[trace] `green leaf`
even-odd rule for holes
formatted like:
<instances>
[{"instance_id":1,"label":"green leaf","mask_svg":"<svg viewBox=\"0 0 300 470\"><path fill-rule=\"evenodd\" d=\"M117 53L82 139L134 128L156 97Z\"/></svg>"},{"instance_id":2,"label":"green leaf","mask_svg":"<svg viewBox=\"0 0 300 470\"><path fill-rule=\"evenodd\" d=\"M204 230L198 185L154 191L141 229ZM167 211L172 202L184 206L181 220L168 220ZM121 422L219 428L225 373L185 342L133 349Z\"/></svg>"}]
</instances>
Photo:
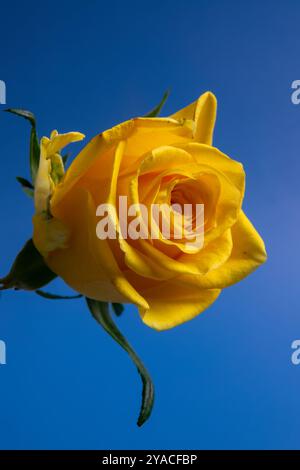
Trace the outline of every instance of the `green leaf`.
<instances>
[{"instance_id":1,"label":"green leaf","mask_svg":"<svg viewBox=\"0 0 300 470\"><path fill-rule=\"evenodd\" d=\"M40 158L40 147L36 130L36 127L32 127L31 131L30 140L30 166L31 176L33 183L35 183L36 177L38 171Z\"/></svg>"},{"instance_id":2,"label":"green leaf","mask_svg":"<svg viewBox=\"0 0 300 470\"><path fill-rule=\"evenodd\" d=\"M44 298L54 300L68 300L81 298L82 296L81 294L69 296L64 296L58 295L43 291L38 289L38 290L35 291L35 293Z\"/></svg>"},{"instance_id":3,"label":"green leaf","mask_svg":"<svg viewBox=\"0 0 300 470\"><path fill-rule=\"evenodd\" d=\"M159 104L148 113L144 116L150 118L159 116L160 113L165 103L169 96L170 92L167 90L164 94Z\"/></svg>"},{"instance_id":4,"label":"green leaf","mask_svg":"<svg viewBox=\"0 0 300 470\"><path fill-rule=\"evenodd\" d=\"M143 364L125 338L121 333L113 321L109 312L108 303L106 302L101 302L87 298L86 299L88 306L93 316L96 320L115 341L127 352L135 364L141 377L143 385L142 404L137 424L141 427L150 416L153 407L154 399L154 387L151 378Z\"/></svg>"},{"instance_id":5,"label":"green leaf","mask_svg":"<svg viewBox=\"0 0 300 470\"><path fill-rule=\"evenodd\" d=\"M120 303L112 303L112 307L114 312L117 316L119 316L123 313L124 309L124 306Z\"/></svg>"},{"instance_id":6,"label":"green leaf","mask_svg":"<svg viewBox=\"0 0 300 470\"><path fill-rule=\"evenodd\" d=\"M9 109L5 109L5 111L17 115L26 119L30 122L33 127L37 126L36 125L35 117L33 113L29 111L21 109L11 108L7 108Z\"/></svg>"},{"instance_id":7,"label":"green leaf","mask_svg":"<svg viewBox=\"0 0 300 470\"><path fill-rule=\"evenodd\" d=\"M28 196L32 198L34 197L34 188L32 184L26 179L22 177L16 177L17 180L21 185L23 192Z\"/></svg>"},{"instance_id":8,"label":"green leaf","mask_svg":"<svg viewBox=\"0 0 300 470\"><path fill-rule=\"evenodd\" d=\"M33 290L39 289L53 280L56 276L47 266L43 258L34 246L32 239L29 239L16 258L8 275L1 279L0 280L0 290L8 289L12 288L16 289Z\"/></svg>"},{"instance_id":9,"label":"green leaf","mask_svg":"<svg viewBox=\"0 0 300 470\"><path fill-rule=\"evenodd\" d=\"M34 185L35 181L39 165L40 153L40 148L36 128L36 122L34 114L29 111L20 109L13 109L12 108L4 110L11 113L22 117L29 121L31 125L30 144L30 167L31 177Z\"/></svg>"},{"instance_id":10,"label":"green leaf","mask_svg":"<svg viewBox=\"0 0 300 470\"><path fill-rule=\"evenodd\" d=\"M17 176L16 178L18 182L23 186L21 187L25 187L30 189L34 189L33 184L32 186L31 182L26 179L22 177Z\"/></svg>"},{"instance_id":11,"label":"green leaf","mask_svg":"<svg viewBox=\"0 0 300 470\"><path fill-rule=\"evenodd\" d=\"M29 197L32 198L34 197L34 190L26 187L22 187L23 192Z\"/></svg>"}]
</instances>

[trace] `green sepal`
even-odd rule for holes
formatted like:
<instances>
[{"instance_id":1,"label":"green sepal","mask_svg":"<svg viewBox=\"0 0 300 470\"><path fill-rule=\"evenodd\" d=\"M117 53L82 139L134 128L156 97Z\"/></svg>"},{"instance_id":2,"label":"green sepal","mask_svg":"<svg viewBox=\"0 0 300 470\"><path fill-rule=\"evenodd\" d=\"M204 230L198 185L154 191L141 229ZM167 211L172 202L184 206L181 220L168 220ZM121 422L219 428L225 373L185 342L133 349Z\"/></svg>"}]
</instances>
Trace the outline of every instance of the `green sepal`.
<instances>
[{"instance_id":1,"label":"green sepal","mask_svg":"<svg viewBox=\"0 0 300 470\"><path fill-rule=\"evenodd\" d=\"M150 112L149 112L143 117L151 118L159 116L160 113L165 103L168 98L170 93L168 89L164 94L161 100L157 106L153 108Z\"/></svg>"},{"instance_id":2,"label":"green sepal","mask_svg":"<svg viewBox=\"0 0 300 470\"><path fill-rule=\"evenodd\" d=\"M25 188L25 186L23 186L22 189L23 193L27 195L26 196L30 197L32 200L34 197L34 190L29 188Z\"/></svg>"},{"instance_id":3,"label":"green sepal","mask_svg":"<svg viewBox=\"0 0 300 470\"><path fill-rule=\"evenodd\" d=\"M34 190L26 187L22 187L22 189L25 195L26 194L28 197L33 198L34 198Z\"/></svg>"},{"instance_id":4,"label":"green sepal","mask_svg":"<svg viewBox=\"0 0 300 470\"><path fill-rule=\"evenodd\" d=\"M51 175L50 173L51 178L55 185L55 186L60 183L63 178L64 174L64 164L61 156L57 153L51 157Z\"/></svg>"},{"instance_id":5,"label":"green sepal","mask_svg":"<svg viewBox=\"0 0 300 470\"><path fill-rule=\"evenodd\" d=\"M77 299L83 297L81 294L68 296L63 296L43 291L44 290L36 290L35 292L36 294L44 298L54 300L70 300Z\"/></svg>"},{"instance_id":6,"label":"green sepal","mask_svg":"<svg viewBox=\"0 0 300 470\"><path fill-rule=\"evenodd\" d=\"M10 289L11 288L15 289L36 290L44 286L57 277L47 266L43 258L34 245L32 239L29 239L17 256L8 275L1 279L0 280L0 290Z\"/></svg>"},{"instance_id":7,"label":"green sepal","mask_svg":"<svg viewBox=\"0 0 300 470\"><path fill-rule=\"evenodd\" d=\"M24 193L28 196L32 198L34 197L34 188L30 181L22 177L17 176L16 178L17 180L20 184Z\"/></svg>"},{"instance_id":8,"label":"green sepal","mask_svg":"<svg viewBox=\"0 0 300 470\"><path fill-rule=\"evenodd\" d=\"M35 117L33 113L29 111L21 109L14 109L10 108L5 110L6 111L22 117L29 121L31 125L30 144L30 171L33 184L34 185L37 173L39 167L40 153L40 149L39 142L36 129L36 122Z\"/></svg>"},{"instance_id":9,"label":"green sepal","mask_svg":"<svg viewBox=\"0 0 300 470\"><path fill-rule=\"evenodd\" d=\"M88 306L94 318L104 329L130 356L137 368L142 380L143 386L142 399L142 403L140 412L137 423L138 426L142 426L147 420L150 417L154 402L154 386L150 376L145 367L130 345L121 333L112 319L109 310L109 306L107 302L102 302L86 298Z\"/></svg>"},{"instance_id":10,"label":"green sepal","mask_svg":"<svg viewBox=\"0 0 300 470\"><path fill-rule=\"evenodd\" d=\"M9 109L5 109L5 111L22 117L29 121L32 127L34 127L36 126L36 122L34 114L31 112L26 110L13 108L7 108Z\"/></svg>"},{"instance_id":11,"label":"green sepal","mask_svg":"<svg viewBox=\"0 0 300 470\"><path fill-rule=\"evenodd\" d=\"M62 160L64 165L65 166L71 154L69 151L67 154L66 152L66 154L62 156Z\"/></svg>"},{"instance_id":12,"label":"green sepal","mask_svg":"<svg viewBox=\"0 0 300 470\"><path fill-rule=\"evenodd\" d=\"M25 187L30 189L34 189L33 184L32 186L31 182L26 179L22 177L17 176L16 178L19 183L20 183L22 187Z\"/></svg>"},{"instance_id":13,"label":"green sepal","mask_svg":"<svg viewBox=\"0 0 300 470\"><path fill-rule=\"evenodd\" d=\"M114 312L117 316L121 316L121 314L122 314L124 310L124 306L120 303L112 303L112 308Z\"/></svg>"}]
</instances>

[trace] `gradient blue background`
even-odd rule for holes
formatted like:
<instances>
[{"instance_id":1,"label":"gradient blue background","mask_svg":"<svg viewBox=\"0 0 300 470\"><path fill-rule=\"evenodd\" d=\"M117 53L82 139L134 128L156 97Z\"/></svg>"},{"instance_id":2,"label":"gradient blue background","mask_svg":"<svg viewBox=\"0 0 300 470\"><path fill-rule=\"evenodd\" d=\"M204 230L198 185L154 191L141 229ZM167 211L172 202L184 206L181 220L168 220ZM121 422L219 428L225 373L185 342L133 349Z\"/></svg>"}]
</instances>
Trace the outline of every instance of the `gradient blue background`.
<instances>
[{"instance_id":1,"label":"gradient blue background","mask_svg":"<svg viewBox=\"0 0 300 470\"><path fill-rule=\"evenodd\" d=\"M135 309L129 306L118 323L147 364L156 385L156 401L152 419L140 430L136 425L141 390L139 378L128 357L94 322L82 301L46 301L31 293L4 292L0 299L0 338L7 342L7 365L0 367L0 447L14 449L42 448L157 449L299 448L300 368L291 363L291 341L300 338L299 284L299 235L300 107L291 103L291 82L299 78L299 25L300 5L298 1L150 1L71 1L12 1L1 4L0 57L0 78L7 83L7 106L32 109L38 117L39 134L48 134L54 127L61 131L80 130L89 137L131 116L145 114L159 99L168 86L173 91L164 111L170 114L210 88L217 96L220 103L214 144L244 164L247 174L246 211L265 239L269 257L267 264L241 283L226 290L212 307L193 321L166 332L158 333L142 324ZM27 157L29 125L20 118L0 112L1 274L6 273L17 251L31 234L32 202L23 195L14 179L16 175L28 175ZM57 281L51 290L62 293L70 290ZM75 154L82 146L76 143L72 149Z\"/></svg>"}]
</instances>

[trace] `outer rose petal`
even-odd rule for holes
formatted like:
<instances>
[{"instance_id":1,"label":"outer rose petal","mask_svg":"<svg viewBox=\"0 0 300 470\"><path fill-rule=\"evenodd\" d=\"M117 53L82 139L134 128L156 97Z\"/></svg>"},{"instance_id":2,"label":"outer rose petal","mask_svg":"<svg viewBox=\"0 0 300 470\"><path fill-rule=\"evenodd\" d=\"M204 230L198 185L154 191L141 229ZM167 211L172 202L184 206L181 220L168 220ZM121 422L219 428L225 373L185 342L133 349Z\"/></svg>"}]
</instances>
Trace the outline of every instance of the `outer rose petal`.
<instances>
[{"instance_id":1,"label":"outer rose petal","mask_svg":"<svg viewBox=\"0 0 300 470\"><path fill-rule=\"evenodd\" d=\"M155 287L144 292L144 295L149 304L150 308L146 309L139 308L140 315L144 323L157 330L164 330L169 329L190 320L200 314L214 302L222 291L218 289L210 289L204 290L198 289L193 286L191 287L184 285L179 281L174 280L161 283Z\"/></svg>"},{"instance_id":2,"label":"outer rose petal","mask_svg":"<svg viewBox=\"0 0 300 470\"><path fill-rule=\"evenodd\" d=\"M131 302L147 308L148 304L135 290L129 283L117 265L107 240L98 240L95 230L96 224L96 209L91 196L85 189L79 188L74 190L64 201L66 213L64 224L70 228L71 234L67 248L58 250L50 253L46 260L50 268L61 277L73 288L84 295L98 300L122 302Z\"/></svg>"},{"instance_id":3,"label":"outer rose petal","mask_svg":"<svg viewBox=\"0 0 300 470\"><path fill-rule=\"evenodd\" d=\"M54 189L54 184L50 177L51 169L51 161L49 158L54 155L70 143L82 140L85 136L81 133L77 132L71 132L64 134L59 134L55 129L51 134L50 139L43 137L40 144L41 151L40 152L40 159L38 171L35 183L35 190L34 195L35 209L37 214L47 210L49 197L51 196Z\"/></svg>"},{"instance_id":4,"label":"outer rose petal","mask_svg":"<svg viewBox=\"0 0 300 470\"><path fill-rule=\"evenodd\" d=\"M211 271L204 276L182 276L181 281L196 285L201 288L225 288L240 281L247 276L265 262L267 258L264 242L242 210L237 222L231 229L233 242L233 246L232 253L228 260L220 267Z\"/></svg>"},{"instance_id":5,"label":"outer rose petal","mask_svg":"<svg viewBox=\"0 0 300 470\"><path fill-rule=\"evenodd\" d=\"M215 147L204 145L197 143L192 142L182 146L182 148L192 155L196 163L210 166L216 169L220 172L224 173L240 191L244 194L245 180L245 175L243 165L239 162L229 157L225 154Z\"/></svg>"},{"instance_id":6,"label":"outer rose petal","mask_svg":"<svg viewBox=\"0 0 300 470\"><path fill-rule=\"evenodd\" d=\"M216 299L220 293L222 288L229 286L241 280L253 271L266 260L266 253L263 241L245 214L241 211L238 221L232 228L233 248L230 258L219 268L211 271L204 276L184 275L175 280L164 282L157 285L148 290L143 290L143 295L149 303L150 310L139 309L141 315L144 322L149 326L159 330L168 329L191 319L211 305Z\"/></svg>"},{"instance_id":7,"label":"outer rose petal","mask_svg":"<svg viewBox=\"0 0 300 470\"><path fill-rule=\"evenodd\" d=\"M137 118L122 123L100 134L92 139L83 149L73 162L68 170L62 183L57 186L51 202L53 208L59 204L70 190L76 185L81 183L81 180L87 178L94 178L98 185L109 178L115 148L120 141L128 139L126 153L121 164L120 173L127 173L136 170L136 165L145 153L150 151L155 146L179 144L188 143L192 137L190 129L183 124L168 118Z\"/></svg>"},{"instance_id":8,"label":"outer rose petal","mask_svg":"<svg viewBox=\"0 0 300 470\"><path fill-rule=\"evenodd\" d=\"M84 139L85 135L79 132L71 132L63 134L59 134L57 131L53 131L51 135L51 140L50 140L48 148L47 147L48 154L54 154L58 152L66 146L71 143L73 143L81 140Z\"/></svg>"},{"instance_id":9,"label":"outer rose petal","mask_svg":"<svg viewBox=\"0 0 300 470\"><path fill-rule=\"evenodd\" d=\"M172 115L171 118L178 120L190 120L194 121L193 137L195 141L206 144L211 145L213 138L213 133L216 119L217 107L217 101L215 95L210 92L206 92L199 97L196 101Z\"/></svg>"},{"instance_id":10,"label":"outer rose petal","mask_svg":"<svg viewBox=\"0 0 300 470\"><path fill-rule=\"evenodd\" d=\"M102 170L98 176L98 184L110 176L111 172L111 166L113 162L114 149L120 140L129 136L133 128L133 121L131 120L123 123L94 137L83 149L72 163L70 167L67 171L63 182L57 186L51 201L51 207L54 212L66 196L72 189L83 178L87 175L88 171L99 159L102 165Z\"/></svg>"},{"instance_id":11,"label":"outer rose petal","mask_svg":"<svg viewBox=\"0 0 300 470\"><path fill-rule=\"evenodd\" d=\"M62 198L59 204L52 207L53 214L64 223L68 226L72 225L76 217L75 213L79 211L78 225L72 228L72 236L70 238L70 245L76 236L78 231L85 233L85 241L80 248L85 252L89 252L91 258L90 262L99 273L98 276L105 280L111 286L107 292L99 286L95 289L91 287L91 283L87 284L82 276L82 281L76 289L83 294L98 300L111 300L111 295L120 297L121 296L128 302L132 302L138 305L147 307L147 303L130 284L125 277L118 265L115 257L110 245L109 240L101 240L97 238L96 231L97 222L96 213L96 205L90 192L87 188L77 185ZM109 165L106 169L109 179L109 184L103 188L103 196L102 203L116 204L116 187L119 169L126 144L122 139L118 144ZM65 271L65 262L66 250L50 254L47 261L50 266L51 261L55 267L51 268L73 287L77 277L81 279L81 271L82 255L79 253L80 245L79 245L75 256L75 247L70 249L70 255L74 250L74 258L71 262L74 271L77 271L75 277L71 279L69 271ZM75 204L76 191L79 199L79 203ZM55 258L61 259L57 264ZM90 277L87 272L84 275ZM98 278L94 276L95 282Z\"/></svg>"},{"instance_id":12,"label":"outer rose petal","mask_svg":"<svg viewBox=\"0 0 300 470\"><path fill-rule=\"evenodd\" d=\"M53 191L53 182L51 182L50 174L51 170L51 161L47 159L47 144L50 140L47 138L42 138L40 148L40 157L39 166L36 178L34 196L35 212L39 214L47 210L47 206L49 197Z\"/></svg>"},{"instance_id":13,"label":"outer rose petal","mask_svg":"<svg viewBox=\"0 0 300 470\"><path fill-rule=\"evenodd\" d=\"M70 235L70 232L67 226L62 223L59 219L53 218L48 218L41 214L35 214L32 219L33 223L34 230L33 237L34 243L36 247L43 257L47 258L48 254L53 251L59 249L63 249L67 248Z\"/></svg>"}]
</instances>

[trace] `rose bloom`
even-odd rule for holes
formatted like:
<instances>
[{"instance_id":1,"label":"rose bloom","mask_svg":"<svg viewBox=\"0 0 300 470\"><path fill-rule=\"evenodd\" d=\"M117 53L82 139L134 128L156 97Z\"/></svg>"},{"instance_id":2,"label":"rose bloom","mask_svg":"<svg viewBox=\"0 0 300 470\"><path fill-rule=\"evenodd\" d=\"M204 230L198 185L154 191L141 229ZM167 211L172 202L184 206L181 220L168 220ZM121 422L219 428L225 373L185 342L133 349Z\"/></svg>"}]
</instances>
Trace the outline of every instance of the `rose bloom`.
<instances>
[{"instance_id":1,"label":"rose bloom","mask_svg":"<svg viewBox=\"0 0 300 470\"><path fill-rule=\"evenodd\" d=\"M266 253L263 241L242 210L245 182L243 166L211 145L216 114L216 98L209 91L190 105L167 118L137 118L129 120L98 135L79 153L65 174L60 152L65 145L85 137L79 133L59 134L53 130L50 139L42 137L40 164L35 187L34 243L49 267L69 285L83 295L101 301L132 303L136 305L144 323L158 330L171 328L193 318L211 305L223 289L241 280L266 260ZM182 239L124 239L119 235L114 239L99 239L96 234L97 223L96 208L101 204L113 204L117 210L119 196L128 196L128 205L142 203L148 207L153 203L204 204L204 245L191 250Z\"/></svg>"}]
</instances>

